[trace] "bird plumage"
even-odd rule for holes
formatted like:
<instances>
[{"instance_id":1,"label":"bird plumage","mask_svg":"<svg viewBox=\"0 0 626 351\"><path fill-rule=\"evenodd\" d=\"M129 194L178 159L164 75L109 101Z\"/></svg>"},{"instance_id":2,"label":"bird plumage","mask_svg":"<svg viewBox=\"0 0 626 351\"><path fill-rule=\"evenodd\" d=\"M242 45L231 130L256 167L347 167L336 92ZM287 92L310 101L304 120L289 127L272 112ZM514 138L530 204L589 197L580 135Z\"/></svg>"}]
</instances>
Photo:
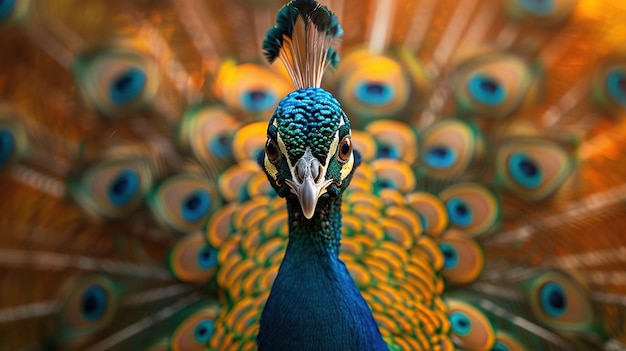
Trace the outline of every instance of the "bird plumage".
<instances>
[{"instance_id":1,"label":"bird plumage","mask_svg":"<svg viewBox=\"0 0 626 351\"><path fill-rule=\"evenodd\" d=\"M332 259L320 261L310 235L289 234L290 222L308 223L297 210L302 206L286 182L277 188L258 161L258 152L266 149L268 125L281 99L294 90L288 68L264 62L263 39L285 2L265 0L210 1L190 0L144 1L0 0L0 249L0 349L121 350L256 349L261 315L275 280L277 288L267 306L289 306L262 334L280 343L285 333L293 333L291 348L323 349L331 343L350 343L355 336L377 339L371 322L359 323L361 333L343 333L349 324L371 314L386 345L393 350L618 350L626 348L624 246L624 107L626 103L626 60L623 44L625 6L618 2L588 0L324 1L341 23L343 37L326 57L338 66L315 78L328 93L312 93L307 107L319 100L336 101L349 119L353 146L360 159L347 188L333 190L342 194L340 203L319 203L331 224ZM324 158L313 149L319 126L295 124L277 131L291 151L310 143L312 158ZM278 166L274 175L284 180L293 175ZM287 274L276 280L284 255ZM328 169L341 178L339 161ZM298 142L299 127L312 132ZM314 285L317 281L330 282L328 290ZM308 317L324 325L306 325ZM313 300L298 301L307 292Z\"/></svg>"}]
</instances>

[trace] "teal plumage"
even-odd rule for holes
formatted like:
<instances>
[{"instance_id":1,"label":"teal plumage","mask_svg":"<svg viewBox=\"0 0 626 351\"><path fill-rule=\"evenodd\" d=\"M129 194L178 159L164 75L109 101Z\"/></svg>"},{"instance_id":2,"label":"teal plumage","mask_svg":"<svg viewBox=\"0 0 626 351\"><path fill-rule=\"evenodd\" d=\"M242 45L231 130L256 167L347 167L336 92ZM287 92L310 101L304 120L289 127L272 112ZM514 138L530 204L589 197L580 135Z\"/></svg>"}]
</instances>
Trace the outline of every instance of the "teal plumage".
<instances>
[{"instance_id":1,"label":"teal plumage","mask_svg":"<svg viewBox=\"0 0 626 351\"><path fill-rule=\"evenodd\" d=\"M626 348L624 262L624 120L626 63L623 46L625 5L613 1L580 0L324 1L325 8L313 1L233 0L81 1L0 0L0 297L0 349L113 350L389 349L394 350L618 350Z\"/></svg>"}]
</instances>

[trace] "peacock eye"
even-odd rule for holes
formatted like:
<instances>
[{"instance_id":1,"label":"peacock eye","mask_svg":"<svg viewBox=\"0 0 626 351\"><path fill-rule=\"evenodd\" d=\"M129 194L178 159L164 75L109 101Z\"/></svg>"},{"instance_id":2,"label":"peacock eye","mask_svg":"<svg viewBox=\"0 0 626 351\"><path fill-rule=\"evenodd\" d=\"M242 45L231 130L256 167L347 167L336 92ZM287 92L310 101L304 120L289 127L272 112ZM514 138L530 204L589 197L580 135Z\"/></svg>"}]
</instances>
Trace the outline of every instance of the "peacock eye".
<instances>
[{"instance_id":1,"label":"peacock eye","mask_svg":"<svg viewBox=\"0 0 626 351\"><path fill-rule=\"evenodd\" d=\"M346 136L342 141L340 145L339 144L338 152L337 156L339 161L342 163L346 163L349 159L352 153L352 142L350 137Z\"/></svg>"},{"instance_id":2,"label":"peacock eye","mask_svg":"<svg viewBox=\"0 0 626 351\"><path fill-rule=\"evenodd\" d=\"M277 146L276 146L275 142L268 138L265 145L265 153L268 159L271 163L275 164L278 160L279 155Z\"/></svg>"}]
</instances>

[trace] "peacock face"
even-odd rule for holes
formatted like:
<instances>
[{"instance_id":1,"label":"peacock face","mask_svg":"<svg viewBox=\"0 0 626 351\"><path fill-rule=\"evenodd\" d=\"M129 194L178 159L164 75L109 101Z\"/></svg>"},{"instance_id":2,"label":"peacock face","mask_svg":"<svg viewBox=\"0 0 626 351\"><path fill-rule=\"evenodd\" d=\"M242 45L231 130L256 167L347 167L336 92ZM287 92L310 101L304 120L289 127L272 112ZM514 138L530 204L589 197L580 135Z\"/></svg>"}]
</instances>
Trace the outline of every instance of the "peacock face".
<instances>
[{"instance_id":1,"label":"peacock face","mask_svg":"<svg viewBox=\"0 0 626 351\"><path fill-rule=\"evenodd\" d=\"M329 93L319 88L299 89L291 93L281 101L269 122L265 149L260 161L273 187L281 197L293 197L298 198L302 212L308 220L312 217L319 202L338 197L347 186L359 159L358 153L353 151L349 121L336 99Z\"/></svg>"}]
</instances>

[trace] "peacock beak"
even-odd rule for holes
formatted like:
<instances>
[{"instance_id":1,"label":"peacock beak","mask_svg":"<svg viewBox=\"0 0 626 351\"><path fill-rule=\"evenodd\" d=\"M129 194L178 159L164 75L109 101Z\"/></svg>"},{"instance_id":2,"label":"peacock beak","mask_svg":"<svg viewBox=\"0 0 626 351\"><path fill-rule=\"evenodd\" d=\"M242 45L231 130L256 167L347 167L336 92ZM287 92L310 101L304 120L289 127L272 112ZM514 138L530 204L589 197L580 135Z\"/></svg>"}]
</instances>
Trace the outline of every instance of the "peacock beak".
<instances>
[{"instance_id":1,"label":"peacock beak","mask_svg":"<svg viewBox=\"0 0 626 351\"><path fill-rule=\"evenodd\" d=\"M314 214L319 197L325 193L327 186L333 181L324 179L324 175L325 171L318 160L307 150L303 156L296 163L294 169L294 174L295 182L287 179L287 183L298 198L304 216L309 220Z\"/></svg>"},{"instance_id":2,"label":"peacock beak","mask_svg":"<svg viewBox=\"0 0 626 351\"><path fill-rule=\"evenodd\" d=\"M316 209L317 201L321 191L319 187L315 184L311 178L307 178L303 183L299 185L297 189L297 193L303 214L308 220L312 217Z\"/></svg>"}]
</instances>

